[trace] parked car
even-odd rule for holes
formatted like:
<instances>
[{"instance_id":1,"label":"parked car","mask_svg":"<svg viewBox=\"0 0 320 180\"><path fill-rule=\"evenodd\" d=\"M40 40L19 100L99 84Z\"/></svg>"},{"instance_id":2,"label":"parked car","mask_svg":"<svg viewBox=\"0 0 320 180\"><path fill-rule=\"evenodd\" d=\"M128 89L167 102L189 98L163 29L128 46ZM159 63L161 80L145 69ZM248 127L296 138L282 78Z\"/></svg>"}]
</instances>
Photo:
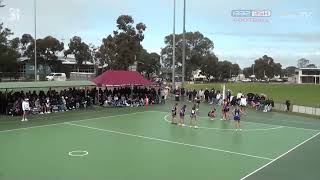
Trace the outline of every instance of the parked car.
<instances>
[{"instance_id":1,"label":"parked car","mask_svg":"<svg viewBox=\"0 0 320 180\"><path fill-rule=\"evenodd\" d=\"M66 74L64 73L53 73L49 74L47 77L46 75L46 80L49 81L66 81L67 77L66 79Z\"/></svg>"},{"instance_id":2,"label":"parked car","mask_svg":"<svg viewBox=\"0 0 320 180\"><path fill-rule=\"evenodd\" d=\"M242 82L251 82L251 79L250 79L246 78L248 79L243 79Z\"/></svg>"}]
</instances>

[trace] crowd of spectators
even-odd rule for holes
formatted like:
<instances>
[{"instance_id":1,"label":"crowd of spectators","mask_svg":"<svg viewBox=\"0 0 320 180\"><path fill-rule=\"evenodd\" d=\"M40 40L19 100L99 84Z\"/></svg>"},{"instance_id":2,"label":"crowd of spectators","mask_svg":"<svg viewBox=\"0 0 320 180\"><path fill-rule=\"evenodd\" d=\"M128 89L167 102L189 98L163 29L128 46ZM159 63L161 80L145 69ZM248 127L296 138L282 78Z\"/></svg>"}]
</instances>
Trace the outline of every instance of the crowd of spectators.
<instances>
[{"instance_id":1,"label":"crowd of spectators","mask_svg":"<svg viewBox=\"0 0 320 180\"><path fill-rule=\"evenodd\" d=\"M149 88L141 88L135 87L132 89L128 87L123 87L125 88L116 88L112 90L111 89L107 89L103 90L99 89L99 101L100 105L102 105L106 107L112 106L112 107L116 106L117 107L133 107L144 106L146 97L148 97L150 105L151 104L157 104L162 103L165 101L164 100L161 96L161 90L159 89L157 90L153 88L147 89Z\"/></svg>"},{"instance_id":2,"label":"crowd of spectators","mask_svg":"<svg viewBox=\"0 0 320 180\"><path fill-rule=\"evenodd\" d=\"M250 106L257 110L257 111L270 112L274 106L274 102L272 98L267 97L266 95L260 94L261 95L251 93L245 94L239 92L236 94L231 92L233 91L229 90L226 90L225 95L226 96L223 96L223 94L220 90L216 90L214 88L210 89L191 90L177 89L172 92L176 95L178 95L183 98L187 98L189 102L192 102L199 99L203 102L206 102L212 104L218 105L222 105L223 101L223 97L229 102L231 106L240 105ZM242 100L242 105L241 103Z\"/></svg>"},{"instance_id":3,"label":"crowd of spectators","mask_svg":"<svg viewBox=\"0 0 320 180\"><path fill-rule=\"evenodd\" d=\"M135 87L132 91L131 88L124 88L100 89L102 88L82 89L71 88L58 91L54 90L42 91L26 91L28 92L20 91L17 92L11 91L0 92L0 114L15 115L22 115L22 102L27 100L30 106L30 114L46 114L54 112L60 112L72 110L82 108L86 108L94 104L109 107L121 107L128 106L132 107L143 106L145 103L145 99L147 96L149 100L149 104L164 103L160 95L160 91L153 88L141 88Z\"/></svg>"}]
</instances>

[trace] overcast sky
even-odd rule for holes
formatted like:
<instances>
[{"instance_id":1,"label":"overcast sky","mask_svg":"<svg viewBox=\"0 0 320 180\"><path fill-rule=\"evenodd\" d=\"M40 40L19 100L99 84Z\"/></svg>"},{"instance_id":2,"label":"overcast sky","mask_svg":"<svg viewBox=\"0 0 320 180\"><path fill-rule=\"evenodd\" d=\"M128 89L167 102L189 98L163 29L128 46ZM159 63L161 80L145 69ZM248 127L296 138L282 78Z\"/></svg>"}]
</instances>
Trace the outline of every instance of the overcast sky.
<instances>
[{"instance_id":1,"label":"overcast sky","mask_svg":"<svg viewBox=\"0 0 320 180\"><path fill-rule=\"evenodd\" d=\"M251 65L254 60L266 54L274 58L276 62L280 62L285 66L296 65L299 58L306 58L320 66L320 0L314 0L225 0L221 1L207 0L187 0L187 21L186 25L187 31L200 31L214 42L215 46L214 51L220 60L226 60L237 62L242 68ZM173 0L37 0L37 9L38 37L43 37L51 35L63 41L67 44L70 38L76 35L82 37L85 42L100 46L102 38L110 34L116 27L115 21L119 15L125 14L132 15L136 22L142 22L146 24L147 28L143 45L150 52L159 52L164 45L164 37L172 32L172 19ZM3 0L6 7L0 9L0 22L4 22L4 26L9 28L15 33L13 37L27 33L34 34L34 15L33 0ZM268 10L272 12L271 17L256 18L264 22L240 22L231 16L231 11L239 9L262 10ZM182 16L183 0L177 0L177 33L182 33Z\"/></svg>"}]
</instances>

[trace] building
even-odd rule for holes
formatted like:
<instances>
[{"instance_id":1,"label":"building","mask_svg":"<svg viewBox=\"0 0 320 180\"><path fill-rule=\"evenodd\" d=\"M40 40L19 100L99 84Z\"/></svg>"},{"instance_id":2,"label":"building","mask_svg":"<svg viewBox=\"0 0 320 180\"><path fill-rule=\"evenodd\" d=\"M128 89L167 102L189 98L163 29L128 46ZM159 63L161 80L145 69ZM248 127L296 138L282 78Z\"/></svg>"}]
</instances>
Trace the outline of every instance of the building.
<instances>
[{"instance_id":1,"label":"building","mask_svg":"<svg viewBox=\"0 0 320 180\"><path fill-rule=\"evenodd\" d=\"M61 65L59 65L57 69L61 72L65 72L67 75L67 77L69 77L71 72L88 73L94 73L95 71L95 67L93 63L88 61L84 61L79 67L74 57L73 56L63 57L65 56L61 56L57 58L59 59L57 60L61 61ZM27 57L23 57L19 58L19 74L21 77L25 77L32 76L33 78L34 72L34 66L33 62L29 62ZM40 76L45 76L51 73L52 73L51 68L47 65L39 64L37 68L37 74Z\"/></svg>"},{"instance_id":2,"label":"building","mask_svg":"<svg viewBox=\"0 0 320 180\"><path fill-rule=\"evenodd\" d=\"M301 68L296 70L295 79L296 79L296 83L301 84L307 83L314 84L320 84L320 68Z\"/></svg>"}]
</instances>

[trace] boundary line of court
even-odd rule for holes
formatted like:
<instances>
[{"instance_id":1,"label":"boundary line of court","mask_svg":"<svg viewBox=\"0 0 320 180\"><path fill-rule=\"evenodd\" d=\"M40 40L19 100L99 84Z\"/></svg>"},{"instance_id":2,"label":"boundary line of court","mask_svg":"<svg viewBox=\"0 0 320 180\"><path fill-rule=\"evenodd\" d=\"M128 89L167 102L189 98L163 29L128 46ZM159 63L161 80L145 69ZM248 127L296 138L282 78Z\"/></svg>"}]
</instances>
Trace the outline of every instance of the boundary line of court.
<instances>
[{"instance_id":1,"label":"boundary line of court","mask_svg":"<svg viewBox=\"0 0 320 180\"><path fill-rule=\"evenodd\" d=\"M180 142L172 141L164 139L156 138L145 136L133 134L117 131L110 130L93 127L82 125L67 122L63 124L65 124L73 126L85 128L94 130L106 132L110 133L123 135L127 136L136 137L144 139L148 139L151 140L164 142L168 143L175 144L192 147L210 150L222 152L231 154L235 154L239 155L244 156L255 158L262 159L270 161L274 159L258 156L247 154L236 152L221 149L206 147L207 146L202 146L190 144Z\"/></svg>"},{"instance_id":2,"label":"boundary line of court","mask_svg":"<svg viewBox=\"0 0 320 180\"><path fill-rule=\"evenodd\" d=\"M270 125L272 126L276 126L271 128L257 129L241 129L242 132L250 132L261 131L265 131L278 129L285 128L282 126ZM200 126L197 128L202 129L212 130L221 131L237 131L237 129L233 128L224 129L220 128L213 128ZM163 117L164 121L165 121L169 123L172 122L167 119L167 117L170 115L166 115ZM198 117L201 118L206 118L204 117ZM186 127L188 127L187 125Z\"/></svg>"},{"instance_id":3,"label":"boundary line of court","mask_svg":"<svg viewBox=\"0 0 320 180\"><path fill-rule=\"evenodd\" d=\"M297 145L281 155L264 165L250 173L240 179L240 180L244 180L250 176L258 172L271 164L276 161L293 151L299 147L303 145L314 138L320 134L320 132L318 132L318 133L309 138L301 143Z\"/></svg>"},{"instance_id":4,"label":"boundary line of court","mask_svg":"<svg viewBox=\"0 0 320 180\"><path fill-rule=\"evenodd\" d=\"M107 116L94 118L84 119L80 120L68 121L67 122L80 122L90 120L100 119L107 118L118 117L125 116L133 114L137 114L145 112L155 112L153 111L141 111L139 112L130 113L115 115L111 116ZM13 129L5 130L0 131L0 133L7 132L22 130L24 130L36 128L40 128L44 127L60 125L66 123L66 122L61 122L59 123L48 124L46 125L33 126L22 128L17 128Z\"/></svg>"},{"instance_id":5,"label":"boundary line of court","mask_svg":"<svg viewBox=\"0 0 320 180\"><path fill-rule=\"evenodd\" d=\"M288 128L297 129L306 130L319 132L320 130L315 129L301 128L289 126L281 125L277 125L264 123L258 122L244 121L243 122L249 123L260 124L269 125L280 126ZM152 112L158 112L167 113L169 112L161 111L154 111ZM201 118L206 118L202 116L203 117L199 116Z\"/></svg>"}]
</instances>

